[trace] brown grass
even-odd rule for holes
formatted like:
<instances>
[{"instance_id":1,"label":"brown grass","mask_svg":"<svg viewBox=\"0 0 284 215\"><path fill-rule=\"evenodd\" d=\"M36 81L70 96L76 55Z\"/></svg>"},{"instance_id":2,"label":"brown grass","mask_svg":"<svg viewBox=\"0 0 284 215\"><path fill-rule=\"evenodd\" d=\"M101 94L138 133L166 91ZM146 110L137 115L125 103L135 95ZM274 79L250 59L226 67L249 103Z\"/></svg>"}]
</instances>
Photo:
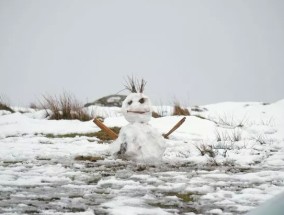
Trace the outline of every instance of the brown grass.
<instances>
[{"instance_id":1,"label":"brown grass","mask_svg":"<svg viewBox=\"0 0 284 215\"><path fill-rule=\"evenodd\" d=\"M6 103L2 97L0 97L0 110L11 111L9 112L14 113L14 109L13 111L9 106L7 102Z\"/></svg>"},{"instance_id":2,"label":"brown grass","mask_svg":"<svg viewBox=\"0 0 284 215\"><path fill-rule=\"evenodd\" d=\"M160 118L161 116L161 115L154 111L152 113L152 117L155 118Z\"/></svg>"},{"instance_id":3,"label":"brown grass","mask_svg":"<svg viewBox=\"0 0 284 215\"><path fill-rule=\"evenodd\" d=\"M68 93L64 92L63 94L58 97L58 96L45 95L43 96L43 100L41 103L41 107L44 109L51 120L62 120L60 119L72 120L76 119L82 121L88 121L92 119L93 117L89 115L85 109L83 109L83 105L72 95Z\"/></svg>"},{"instance_id":4,"label":"brown grass","mask_svg":"<svg viewBox=\"0 0 284 215\"><path fill-rule=\"evenodd\" d=\"M174 107L173 114L174 116L177 115L189 116L190 114L189 110L188 109L183 107L178 103L176 103L178 102L174 103Z\"/></svg>"},{"instance_id":5,"label":"brown grass","mask_svg":"<svg viewBox=\"0 0 284 215\"><path fill-rule=\"evenodd\" d=\"M100 130L100 131L88 133L71 133L55 135L53 134L46 134L46 137L49 138L73 138L79 136L79 137L83 136L88 137L95 137L103 141L111 141L113 140L107 133L102 130ZM117 134L119 134L120 129L122 129L119 127L111 127L109 128Z\"/></svg>"},{"instance_id":6,"label":"brown grass","mask_svg":"<svg viewBox=\"0 0 284 215\"><path fill-rule=\"evenodd\" d=\"M79 155L81 156L77 156L76 155L75 160L80 161L88 161L95 162L99 160L104 160L104 158L99 156L85 156Z\"/></svg>"},{"instance_id":7,"label":"brown grass","mask_svg":"<svg viewBox=\"0 0 284 215\"><path fill-rule=\"evenodd\" d=\"M40 107L35 103L30 103L29 108L36 109L40 109Z\"/></svg>"}]
</instances>

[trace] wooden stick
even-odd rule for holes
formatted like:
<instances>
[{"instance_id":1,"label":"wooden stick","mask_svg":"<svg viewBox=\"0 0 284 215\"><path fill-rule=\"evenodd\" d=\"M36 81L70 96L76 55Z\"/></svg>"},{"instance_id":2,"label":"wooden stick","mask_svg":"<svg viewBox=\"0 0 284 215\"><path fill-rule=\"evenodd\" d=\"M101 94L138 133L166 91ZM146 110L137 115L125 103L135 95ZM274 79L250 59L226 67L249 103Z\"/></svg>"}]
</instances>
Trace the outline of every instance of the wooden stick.
<instances>
[{"instance_id":1,"label":"wooden stick","mask_svg":"<svg viewBox=\"0 0 284 215\"><path fill-rule=\"evenodd\" d=\"M100 129L104 131L114 140L118 138L118 134L117 134L109 128L102 123L99 119L95 118L93 121Z\"/></svg>"},{"instance_id":2,"label":"wooden stick","mask_svg":"<svg viewBox=\"0 0 284 215\"><path fill-rule=\"evenodd\" d=\"M186 117L183 117L169 132L165 134L163 134L164 138L168 139L168 136L172 133L184 123L186 119Z\"/></svg>"}]
</instances>

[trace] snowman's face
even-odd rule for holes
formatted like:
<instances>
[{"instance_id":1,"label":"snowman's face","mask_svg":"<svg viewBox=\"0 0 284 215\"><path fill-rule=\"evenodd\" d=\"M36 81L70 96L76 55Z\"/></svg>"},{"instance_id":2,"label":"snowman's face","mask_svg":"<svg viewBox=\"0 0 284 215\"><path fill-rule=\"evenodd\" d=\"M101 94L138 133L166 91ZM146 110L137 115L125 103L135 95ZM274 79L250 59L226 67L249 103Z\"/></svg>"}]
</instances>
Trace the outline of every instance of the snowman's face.
<instances>
[{"instance_id":1,"label":"snowman's face","mask_svg":"<svg viewBox=\"0 0 284 215\"><path fill-rule=\"evenodd\" d=\"M142 123L146 123L151 120L152 110L151 103L148 97L141 93L132 93L126 97L122 104L122 112L127 121L131 123L136 123L134 122Z\"/></svg>"}]
</instances>

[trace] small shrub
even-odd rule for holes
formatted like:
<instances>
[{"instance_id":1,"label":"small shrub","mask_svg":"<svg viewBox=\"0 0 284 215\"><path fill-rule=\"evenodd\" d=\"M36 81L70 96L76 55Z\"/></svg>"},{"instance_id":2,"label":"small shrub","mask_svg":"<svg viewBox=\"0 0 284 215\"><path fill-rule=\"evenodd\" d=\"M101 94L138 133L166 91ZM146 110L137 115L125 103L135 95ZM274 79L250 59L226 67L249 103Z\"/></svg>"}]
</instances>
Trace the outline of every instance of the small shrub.
<instances>
[{"instance_id":1,"label":"small shrub","mask_svg":"<svg viewBox=\"0 0 284 215\"><path fill-rule=\"evenodd\" d=\"M199 114L195 114L191 116L194 116L203 120L209 120L210 122L210 120L203 116Z\"/></svg>"},{"instance_id":2,"label":"small shrub","mask_svg":"<svg viewBox=\"0 0 284 215\"><path fill-rule=\"evenodd\" d=\"M224 160L222 164L223 166L234 167L236 164L235 160L227 158L225 161Z\"/></svg>"},{"instance_id":3,"label":"small shrub","mask_svg":"<svg viewBox=\"0 0 284 215\"><path fill-rule=\"evenodd\" d=\"M241 118L243 119L235 120L233 116L223 115L224 116L219 115L217 120L211 119L210 120L216 123L218 126L223 127L234 129L235 128L241 128L248 124L249 124L248 119L245 117Z\"/></svg>"},{"instance_id":4,"label":"small shrub","mask_svg":"<svg viewBox=\"0 0 284 215\"><path fill-rule=\"evenodd\" d=\"M262 145L264 145L268 144L272 142L272 140L268 138L264 135L260 134L261 135L258 135L252 138L254 140Z\"/></svg>"},{"instance_id":5,"label":"small shrub","mask_svg":"<svg viewBox=\"0 0 284 215\"><path fill-rule=\"evenodd\" d=\"M228 131L224 131L222 132L218 130L215 131L216 137L217 142L224 142L228 141L233 142L237 142L241 140L242 138L242 133L240 129L236 128L234 130Z\"/></svg>"},{"instance_id":6,"label":"small shrub","mask_svg":"<svg viewBox=\"0 0 284 215\"><path fill-rule=\"evenodd\" d=\"M190 115L190 113L188 109L183 107L177 102L175 102L174 107L173 114L174 116L178 115L181 116L179 115L188 116Z\"/></svg>"},{"instance_id":7,"label":"small shrub","mask_svg":"<svg viewBox=\"0 0 284 215\"><path fill-rule=\"evenodd\" d=\"M208 111L208 109L203 107L195 106L194 105L191 109L191 111L198 112L203 112Z\"/></svg>"},{"instance_id":8,"label":"small shrub","mask_svg":"<svg viewBox=\"0 0 284 215\"><path fill-rule=\"evenodd\" d=\"M41 106L46 112L49 117L49 119L59 120L64 119L68 120L72 120L76 119L82 121L87 121L92 119L92 117L88 113L78 101L74 96L65 92L60 96L59 97L55 96L45 95L43 97L43 102L41 102Z\"/></svg>"},{"instance_id":9,"label":"small shrub","mask_svg":"<svg viewBox=\"0 0 284 215\"><path fill-rule=\"evenodd\" d=\"M208 164L212 166L220 166L220 165L217 161L215 157L208 157Z\"/></svg>"},{"instance_id":10,"label":"small shrub","mask_svg":"<svg viewBox=\"0 0 284 215\"><path fill-rule=\"evenodd\" d=\"M241 140L242 138L242 134L240 130L239 129L235 129L232 134L232 140L230 141L235 142L237 142Z\"/></svg>"},{"instance_id":11,"label":"small shrub","mask_svg":"<svg viewBox=\"0 0 284 215\"><path fill-rule=\"evenodd\" d=\"M155 118L160 118L161 116L161 115L154 111L152 113L152 117Z\"/></svg>"},{"instance_id":12,"label":"small shrub","mask_svg":"<svg viewBox=\"0 0 284 215\"><path fill-rule=\"evenodd\" d=\"M40 109L40 107L35 103L30 103L29 108L33 109L37 110L35 109Z\"/></svg>"},{"instance_id":13,"label":"small shrub","mask_svg":"<svg viewBox=\"0 0 284 215\"><path fill-rule=\"evenodd\" d=\"M4 102L4 100L1 96L0 98L0 110L11 111L9 112L14 113L14 110L11 109L7 103L8 102Z\"/></svg>"},{"instance_id":14,"label":"small shrub","mask_svg":"<svg viewBox=\"0 0 284 215\"><path fill-rule=\"evenodd\" d=\"M275 126L275 121L273 117L268 118L270 119L264 119L266 120L262 119L260 123L261 125L270 126Z\"/></svg>"},{"instance_id":15,"label":"small shrub","mask_svg":"<svg viewBox=\"0 0 284 215\"><path fill-rule=\"evenodd\" d=\"M200 152L200 153L202 156L207 155L212 158L214 158L216 155L214 151L213 150L213 146L211 145L199 144L201 145L195 145L195 146Z\"/></svg>"}]
</instances>

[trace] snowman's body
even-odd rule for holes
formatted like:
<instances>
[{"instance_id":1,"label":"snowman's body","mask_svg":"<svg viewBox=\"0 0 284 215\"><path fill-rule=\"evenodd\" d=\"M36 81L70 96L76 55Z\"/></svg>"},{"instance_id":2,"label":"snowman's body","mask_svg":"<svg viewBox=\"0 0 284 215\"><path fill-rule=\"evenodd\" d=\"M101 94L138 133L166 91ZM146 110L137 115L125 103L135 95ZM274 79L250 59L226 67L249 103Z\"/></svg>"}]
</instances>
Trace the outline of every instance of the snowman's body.
<instances>
[{"instance_id":1,"label":"snowman's body","mask_svg":"<svg viewBox=\"0 0 284 215\"><path fill-rule=\"evenodd\" d=\"M161 161L165 148L164 140L157 130L148 124L151 118L152 112L151 102L148 97L141 93L131 93L124 101L122 107L122 112L127 121L131 123L121 129L117 140L113 144L112 150L115 155L119 157L138 161L145 162L155 163Z\"/></svg>"}]
</instances>

